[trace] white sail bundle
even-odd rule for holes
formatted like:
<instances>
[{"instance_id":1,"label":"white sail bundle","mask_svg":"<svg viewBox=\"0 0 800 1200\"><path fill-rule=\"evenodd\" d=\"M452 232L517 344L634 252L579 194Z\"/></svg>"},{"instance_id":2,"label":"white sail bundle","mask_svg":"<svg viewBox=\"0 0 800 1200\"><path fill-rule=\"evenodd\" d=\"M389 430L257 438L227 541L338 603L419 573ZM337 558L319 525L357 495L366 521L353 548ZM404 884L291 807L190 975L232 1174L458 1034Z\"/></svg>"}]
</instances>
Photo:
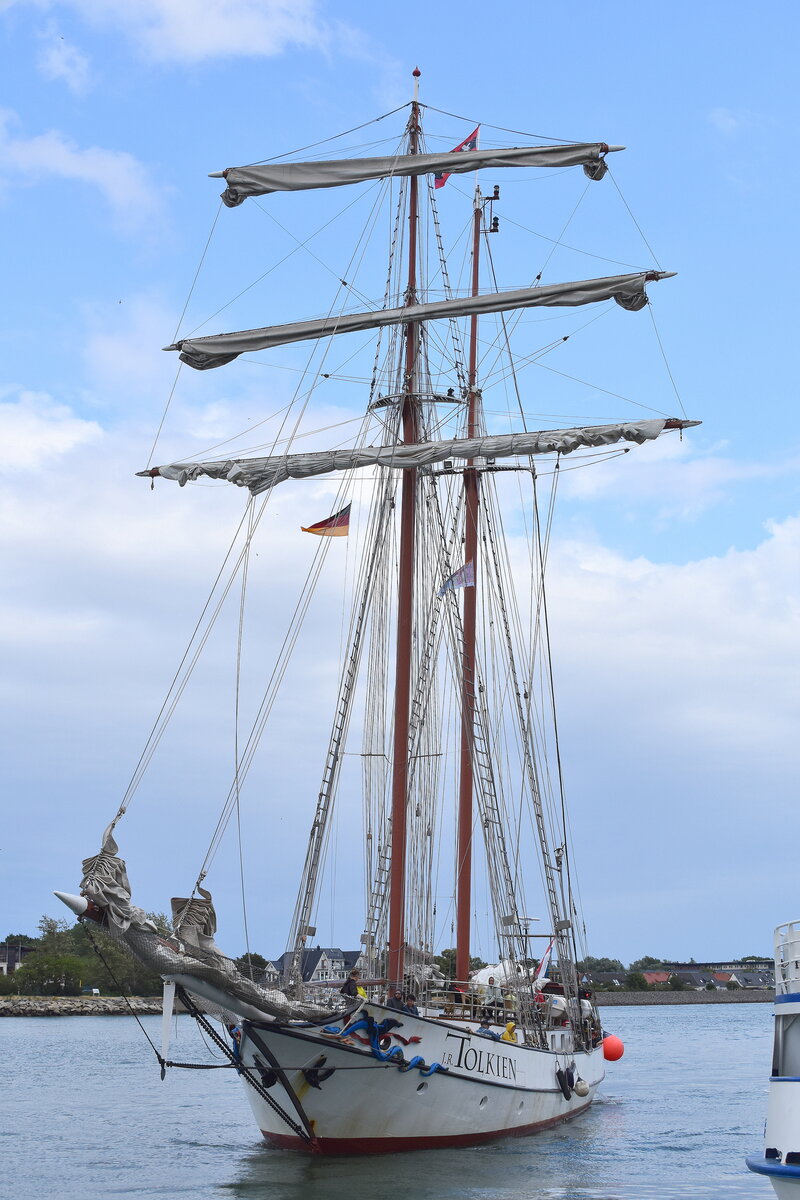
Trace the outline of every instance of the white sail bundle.
<instances>
[{"instance_id":1,"label":"white sail bundle","mask_svg":"<svg viewBox=\"0 0 800 1200\"><path fill-rule=\"evenodd\" d=\"M432 302L376 311L345 314L236 332L182 339L164 349L180 351L181 360L196 369L202 370L225 365L241 354L342 333L363 331L387 326L537 307L574 307L613 299L623 308L636 312L647 305L646 283L672 277L674 272L642 271L624 275L569 282Z\"/></svg>"},{"instance_id":2,"label":"white sail bundle","mask_svg":"<svg viewBox=\"0 0 800 1200\"><path fill-rule=\"evenodd\" d=\"M581 448L602 447L625 441L640 443L655 439L666 429L681 429L698 423L693 421L660 418L590 427L449 439L423 443L386 445L255 458L230 459L218 461L174 463L139 472L139 476L164 478L178 481L182 486L203 476L227 481L249 489L254 496L289 479L304 479L337 471L371 466L406 469L424 468L449 460L470 461L554 453L567 454Z\"/></svg>"},{"instance_id":3,"label":"white sail bundle","mask_svg":"<svg viewBox=\"0 0 800 1200\"><path fill-rule=\"evenodd\" d=\"M98 921L109 936L150 970L167 978L173 978L194 992L202 1006L208 995L206 985L228 1000L233 1009L256 1017L265 1016L280 1020L326 1020L341 1010L342 1004L338 996L327 1004L291 1000L278 990L261 986L241 973L233 960L225 956L215 943L216 917L210 892L199 887L200 897L174 898L171 902L176 931L169 937L162 936L143 910L131 904L131 890L124 861L118 856L118 847L109 825L104 834L101 852L84 861L80 895L94 905L96 914L91 919ZM56 893L67 903L78 898Z\"/></svg>"},{"instance_id":4,"label":"white sail bundle","mask_svg":"<svg viewBox=\"0 0 800 1200\"><path fill-rule=\"evenodd\" d=\"M288 192L335 187L384 178L415 176L432 173L465 173L483 168L532 167L565 167L583 165L589 178L599 179L606 173L605 154L624 149L599 142L450 152L287 163L265 163L229 168L210 177L226 179L227 187L221 198L228 207L236 207L249 197L284 191Z\"/></svg>"}]
</instances>

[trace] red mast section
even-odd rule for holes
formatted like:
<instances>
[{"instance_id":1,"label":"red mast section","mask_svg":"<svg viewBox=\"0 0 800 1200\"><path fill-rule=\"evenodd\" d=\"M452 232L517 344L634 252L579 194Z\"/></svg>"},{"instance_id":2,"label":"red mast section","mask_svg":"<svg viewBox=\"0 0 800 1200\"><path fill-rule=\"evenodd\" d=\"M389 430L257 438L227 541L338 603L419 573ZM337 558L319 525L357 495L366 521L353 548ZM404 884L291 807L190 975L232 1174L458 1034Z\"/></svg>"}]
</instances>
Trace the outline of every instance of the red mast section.
<instances>
[{"instance_id":1,"label":"red mast section","mask_svg":"<svg viewBox=\"0 0 800 1200\"><path fill-rule=\"evenodd\" d=\"M397 632L391 821L391 845L388 974L389 983L402 985L404 964L405 930L406 821L407 813L412 651L417 470L405 470L402 478ZM418 439L418 402L416 396L418 329L415 323L409 322L404 326L405 356L402 410L403 443L415 443ZM418 202L418 177L412 176L409 182L409 211L408 280L406 292L406 306L417 303L416 289ZM410 154L418 153L420 128L419 121L418 89L419 69L414 68L415 87L408 127Z\"/></svg>"},{"instance_id":2,"label":"red mast section","mask_svg":"<svg viewBox=\"0 0 800 1200\"><path fill-rule=\"evenodd\" d=\"M463 588L462 695L456 885L456 977L463 982L469 978L471 906L473 812L474 779L473 774L473 752L475 709L475 664L477 589L477 574L475 574L475 586ZM470 459L464 471L465 522L464 563L472 562L473 570L477 572L479 491L477 472ZM480 394L477 388L477 372L478 318L476 313L470 321L467 411L467 438L478 435L478 409ZM480 188L476 185L474 206L471 295L477 296L479 288L479 259L483 206Z\"/></svg>"}]
</instances>

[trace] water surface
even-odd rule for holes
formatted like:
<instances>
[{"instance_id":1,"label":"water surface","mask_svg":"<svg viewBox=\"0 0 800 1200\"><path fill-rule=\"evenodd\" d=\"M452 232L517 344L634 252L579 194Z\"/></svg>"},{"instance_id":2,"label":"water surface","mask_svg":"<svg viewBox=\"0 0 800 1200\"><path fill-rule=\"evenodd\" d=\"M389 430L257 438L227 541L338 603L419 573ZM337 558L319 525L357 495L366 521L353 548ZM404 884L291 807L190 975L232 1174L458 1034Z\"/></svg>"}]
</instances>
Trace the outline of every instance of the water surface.
<instances>
[{"instance_id":1,"label":"water surface","mask_svg":"<svg viewBox=\"0 0 800 1200\"><path fill-rule=\"evenodd\" d=\"M762 1148L772 1027L771 1005L729 1005L611 1008L603 1010L604 1024L626 1042L625 1058L609 1066L606 1081L590 1112L551 1131L476 1148L340 1160L315 1159L266 1147L257 1131L240 1081L229 1071L170 1071L162 1084L152 1050L134 1019L121 1017L11 1018L0 1020L0 1148L3 1180L15 1200L46 1196L58 1200L92 1200L96 1197L154 1197L281 1200L372 1200L372 1196L413 1200L561 1200L772 1199L771 1185L745 1170L744 1155ZM193 1021L178 1018L171 1057L187 1061L215 1061ZM160 1018L142 1019L153 1041L160 1043Z\"/></svg>"}]
</instances>

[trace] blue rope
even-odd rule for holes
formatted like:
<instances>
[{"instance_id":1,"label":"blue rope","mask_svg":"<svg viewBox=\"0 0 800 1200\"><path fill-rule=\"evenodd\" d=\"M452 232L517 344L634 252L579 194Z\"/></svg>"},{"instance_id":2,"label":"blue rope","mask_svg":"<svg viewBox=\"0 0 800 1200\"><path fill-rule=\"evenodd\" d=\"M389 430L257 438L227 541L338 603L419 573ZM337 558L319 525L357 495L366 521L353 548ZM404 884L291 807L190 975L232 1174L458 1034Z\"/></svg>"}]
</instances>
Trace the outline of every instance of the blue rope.
<instances>
[{"instance_id":1,"label":"blue rope","mask_svg":"<svg viewBox=\"0 0 800 1200\"><path fill-rule=\"evenodd\" d=\"M437 1072L446 1072L450 1069L437 1062L427 1065L423 1056L417 1055L407 1062L404 1057L401 1047L396 1046L386 1051L382 1051L379 1044L382 1037L393 1028L402 1024L392 1018L386 1018L378 1025L373 1017L369 1016L346 1028L347 1035L366 1029L369 1036L371 1053L380 1062L397 1062L398 1069L404 1073L418 1067L421 1076L428 1077ZM325 1026L323 1032L333 1035L339 1035L346 1031L337 1026Z\"/></svg>"}]
</instances>

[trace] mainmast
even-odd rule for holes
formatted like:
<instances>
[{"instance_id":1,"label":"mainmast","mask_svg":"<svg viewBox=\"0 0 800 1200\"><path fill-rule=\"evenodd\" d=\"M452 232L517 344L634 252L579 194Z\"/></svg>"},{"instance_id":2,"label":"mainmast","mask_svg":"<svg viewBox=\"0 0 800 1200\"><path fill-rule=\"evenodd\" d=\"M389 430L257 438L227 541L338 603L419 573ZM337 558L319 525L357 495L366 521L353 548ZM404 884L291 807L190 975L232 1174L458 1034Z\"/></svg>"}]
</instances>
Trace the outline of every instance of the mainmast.
<instances>
[{"instance_id":1,"label":"mainmast","mask_svg":"<svg viewBox=\"0 0 800 1200\"><path fill-rule=\"evenodd\" d=\"M398 985L402 985L404 964L405 922L406 828L407 818L411 681L417 470L413 469L402 473L397 642L396 647L395 701L391 808L389 941L388 980ZM405 349L403 392L401 413L403 443L417 443L419 425L416 392L418 341L418 324L409 320L404 327ZM409 213L408 278L405 301L407 307L416 304L416 280L418 201L418 177L412 176L409 183ZM418 92L419 68L414 68L414 98L408 125L409 154L419 153L419 115Z\"/></svg>"},{"instance_id":2,"label":"mainmast","mask_svg":"<svg viewBox=\"0 0 800 1200\"><path fill-rule=\"evenodd\" d=\"M465 982L469 977L471 904L473 798L474 789L473 768L473 753L475 710L475 664L477 580L474 587L464 587L463 638L461 673L462 697L456 883L456 978ZM463 473L465 506L464 564L472 563L474 573L477 567L478 543L478 475L470 458ZM477 384L478 315L473 313L470 322L467 410L467 439L478 435L478 407L480 396ZM479 259L483 204L480 188L476 183L474 204L471 295L477 296L479 288Z\"/></svg>"}]
</instances>

